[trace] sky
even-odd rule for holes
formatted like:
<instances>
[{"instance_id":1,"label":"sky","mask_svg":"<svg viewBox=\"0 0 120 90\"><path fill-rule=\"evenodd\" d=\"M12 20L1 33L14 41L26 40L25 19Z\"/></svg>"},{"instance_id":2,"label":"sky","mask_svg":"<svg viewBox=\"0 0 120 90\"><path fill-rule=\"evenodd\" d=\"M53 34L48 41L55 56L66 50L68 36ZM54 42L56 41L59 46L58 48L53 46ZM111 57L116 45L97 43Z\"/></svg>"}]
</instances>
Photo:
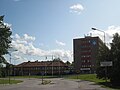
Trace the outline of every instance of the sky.
<instances>
[{"instance_id":1,"label":"sky","mask_svg":"<svg viewBox=\"0 0 120 90\"><path fill-rule=\"evenodd\" d=\"M105 40L108 45L112 40L113 34L117 33L116 32L120 33L120 19L119 21L120 12L119 7L120 9L120 0L0 0L0 15L5 15L4 18L4 22L11 27L12 33L12 47L18 51L10 51L11 55L12 55L12 59L11 63L18 64L22 62L39 60L40 61L52 60L52 56L55 58L60 57L64 62L68 61L72 62L73 60L73 39L78 38L84 37L86 35L90 35L90 33L94 36L98 36L103 40L104 33L99 31L94 31L90 28L94 27L100 30L105 32ZM9 61L9 55L5 56L8 61Z\"/></svg>"}]
</instances>

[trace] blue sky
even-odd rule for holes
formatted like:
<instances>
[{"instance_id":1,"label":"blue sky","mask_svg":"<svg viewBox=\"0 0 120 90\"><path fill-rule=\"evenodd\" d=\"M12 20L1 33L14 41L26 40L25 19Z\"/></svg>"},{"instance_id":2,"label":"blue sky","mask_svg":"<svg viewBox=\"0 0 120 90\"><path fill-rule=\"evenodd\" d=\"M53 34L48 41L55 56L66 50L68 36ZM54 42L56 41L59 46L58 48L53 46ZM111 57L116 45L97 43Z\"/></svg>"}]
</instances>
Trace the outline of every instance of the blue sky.
<instances>
[{"instance_id":1,"label":"blue sky","mask_svg":"<svg viewBox=\"0 0 120 90\"><path fill-rule=\"evenodd\" d=\"M79 37L84 37L84 33L86 35L92 32L93 36L100 36L102 40L103 38L103 33L96 31L91 31L92 26L102 30L106 32L106 41L110 42L112 38L112 35L116 32L120 33L120 19L119 21L120 12L119 7L120 9L120 0L0 0L0 15L5 15L4 20L5 23L7 23L11 24L12 31L13 33L12 38L13 36L13 43L12 43L15 48L19 50L15 54L14 52L13 57L17 57L21 58L15 63L21 63L19 62L31 60L32 61L45 59L40 57L43 57L53 55L60 58L65 61L73 61L72 55L73 49L73 44L72 42L74 38Z\"/></svg>"}]
</instances>

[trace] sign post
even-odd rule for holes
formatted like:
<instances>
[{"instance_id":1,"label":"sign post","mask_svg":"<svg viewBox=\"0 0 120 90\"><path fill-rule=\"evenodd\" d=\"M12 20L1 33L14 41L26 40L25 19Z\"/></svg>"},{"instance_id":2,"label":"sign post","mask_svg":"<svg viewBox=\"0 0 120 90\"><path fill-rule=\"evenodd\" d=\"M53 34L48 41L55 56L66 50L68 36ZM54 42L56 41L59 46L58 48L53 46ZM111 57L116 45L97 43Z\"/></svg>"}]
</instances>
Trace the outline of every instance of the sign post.
<instances>
[{"instance_id":1,"label":"sign post","mask_svg":"<svg viewBox=\"0 0 120 90\"><path fill-rule=\"evenodd\" d=\"M43 84L43 77L44 73L42 71L41 75L42 73L42 83L40 84Z\"/></svg>"},{"instance_id":2,"label":"sign post","mask_svg":"<svg viewBox=\"0 0 120 90\"><path fill-rule=\"evenodd\" d=\"M112 66L113 65L112 61L103 61L105 62L100 62L100 65L101 67L105 67L105 77L107 83L107 68L108 66Z\"/></svg>"},{"instance_id":3,"label":"sign post","mask_svg":"<svg viewBox=\"0 0 120 90\"><path fill-rule=\"evenodd\" d=\"M108 66L112 66L112 61L106 61L104 62L100 62L100 66L103 67Z\"/></svg>"}]
</instances>

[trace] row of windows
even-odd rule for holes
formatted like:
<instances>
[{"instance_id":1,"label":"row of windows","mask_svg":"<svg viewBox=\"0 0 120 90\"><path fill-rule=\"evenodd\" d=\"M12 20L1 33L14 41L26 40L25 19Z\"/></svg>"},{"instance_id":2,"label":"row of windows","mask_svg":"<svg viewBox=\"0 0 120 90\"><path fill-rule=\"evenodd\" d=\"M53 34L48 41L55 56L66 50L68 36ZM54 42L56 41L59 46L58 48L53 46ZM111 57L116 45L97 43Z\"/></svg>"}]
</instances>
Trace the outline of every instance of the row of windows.
<instances>
[{"instance_id":1,"label":"row of windows","mask_svg":"<svg viewBox=\"0 0 120 90\"><path fill-rule=\"evenodd\" d=\"M91 57L81 57L82 60L86 60L91 59Z\"/></svg>"},{"instance_id":2,"label":"row of windows","mask_svg":"<svg viewBox=\"0 0 120 90\"><path fill-rule=\"evenodd\" d=\"M79 47L84 48L92 47L89 45L82 45Z\"/></svg>"},{"instance_id":3,"label":"row of windows","mask_svg":"<svg viewBox=\"0 0 120 90\"><path fill-rule=\"evenodd\" d=\"M91 55L91 52L82 52L81 55Z\"/></svg>"},{"instance_id":4,"label":"row of windows","mask_svg":"<svg viewBox=\"0 0 120 90\"><path fill-rule=\"evenodd\" d=\"M91 55L84 55L80 56L85 58L86 57L91 57Z\"/></svg>"},{"instance_id":5,"label":"row of windows","mask_svg":"<svg viewBox=\"0 0 120 90\"><path fill-rule=\"evenodd\" d=\"M92 44L88 43L81 43L81 46L90 46Z\"/></svg>"},{"instance_id":6,"label":"row of windows","mask_svg":"<svg viewBox=\"0 0 120 90\"><path fill-rule=\"evenodd\" d=\"M90 40L81 40L81 43L90 43L92 41Z\"/></svg>"},{"instance_id":7,"label":"row of windows","mask_svg":"<svg viewBox=\"0 0 120 90\"><path fill-rule=\"evenodd\" d=\"M80 52L91 52L91 50L83 50Z\"/></svg>"},{"instance_id":8,"label":"row of windows","mask_svg":"<svg viewBox=\"0 0 120 90\"><path fill-rule=\"evenodd\" d=\"M86 62L89 62L87 63L91 62L91 60L83 60L81 61L85 63Z\"/></svg>"},{"instance_id":9,"label":"row of windows","mask_svg":"<svg viewBox=\"0 0 120 90\"><path fill-rule=\"evenodd\" d=\"M90 50L91 48L92 47L88 47L84 48L80 48L83 50Z\"/></svg>"},{"instance_id":10,"label":"row of windows","mask_svg":"<svg viewBox=\"0 0 120 90\"><path fill-rule=\"evenodd\" d=\"M82 41L81 46L81 48L90 47L92 46L90 45L96 45L97 44L95 40L88 40L90 41L86 41L83 43Z\"/></svg>"},{"instance_id":11,"label":"row of windows","mask_svg":"<svg viewBox=\"0 0 120 90\"><path fill-rule=\"evenodd\" d=\"M22 68L15 68L15 70L18 69L31 70L45 70L46 69L47 70L52 69L52 67L36 67L30 68L32 67L28 68L24 68L20 67ZM64 69L66 67L53 67L54 70L55 69Z\"/></svg>"},{"instance_id":12,"label":"row of windows","mask_svg":"<svg viewBox=\"0 0 120 90\"><path fill-rule=\"evenodd\" d=\"M93 65L82 65L82 67L91 67L95 65Z\"/></svg>"}]
</instances>

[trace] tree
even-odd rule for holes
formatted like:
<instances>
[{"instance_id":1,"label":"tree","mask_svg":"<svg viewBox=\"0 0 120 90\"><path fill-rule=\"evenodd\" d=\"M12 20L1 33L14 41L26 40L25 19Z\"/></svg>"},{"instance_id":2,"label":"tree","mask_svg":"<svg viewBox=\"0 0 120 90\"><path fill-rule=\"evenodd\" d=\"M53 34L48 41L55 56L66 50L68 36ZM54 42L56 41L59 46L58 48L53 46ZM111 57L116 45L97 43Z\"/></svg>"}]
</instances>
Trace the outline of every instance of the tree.
<instances>
[{"instance_id":1,"label":"tree","mask_svg":"<svg viewBox=\"0 0 120 90\"><path fill-rule=\"evenodd\" d=\"M66 64L69 66L72 64L68 61L66 61Z\"/></svg>"},{"instance_id":2,"label":"tree","mask_svg":"<svg viewBox=\"0 0 120 90\"><path fill-rule=\"evenodd\" d=\"M71 66L75 67L74 66L74 60L71 64Z\"/></svg>"},{"instance_id":3,"label":"tree","mask_svg":"<svg viewBox=\"0 0 120 90\"><path fill-rule=\"evenodd\" d=\"M98 64L97 67L98 65L97 70L96 74L97 72L97 77L100 78L105 79L106 78L105 75L106 77L105 72L105 67L100 67L100 62L105 60L106 61L112 61L113 63L112 67L108 67L106 68L107 70L107 79L108 77L113 85L118 85L119 87L120 83L120 36L117 32L114 36L113 34L113 39L111 45L111 49L103 48L102 47L99 51L98 58L97 62L98 60Z\"/></svg>"},{"instance_id":4,"label":"tree","mask_svg":"<svg viewBox=\"0 0 120 90\"><path fill-rule=\"evenodd\" d=\"M10 31L10 27L6 25L5 24L3 21L4 16L0 16L0 63L4 63L7 64L7 62L4 57L3 55L8 54L8 48L10 48L11 39L10 35L11 37L12 32Z\"/></svg>"},{"instance_id":5,"label":"tree","mask_svg":"<svg viewBox=\"0 0 120 90\"><path fill-rule=\"evenodd\" d=\"M112 84L119 85L120 85L120 36L117 32L113 37L113 39L111 45L111 52L110 50L111 55L110 56L112 59L113 64L112 69L110 80L112 83Z\"/></svg>"},{"instance_id":6,"label":"tree","mask_svg":"<svg viewBox=\"0 0 120 90\"><path fill-rule=\"evenodd\" d=\"M62 60L58 57L59 58L56 58L52 61L60 61Z\"/></svg>"},{"instance_id":7,"label":"tree","mask_svg":"<svg viewBox=\"0 0 120 90\"><path fill-rule=\"evenodd\" d=\"M97 62L96 73L98 78L102 79L106 79L110 77L109 75L111 75L109 73L111 69L110 68L112 67L102 67L100 66L100 62L109 61L111 61L110 56L110 50L104 43L101 47L100 49L99 47L99 50L97 58ZM106 71L107 71L107 72L106 73Z\"/></svg>"}]
</instances>

